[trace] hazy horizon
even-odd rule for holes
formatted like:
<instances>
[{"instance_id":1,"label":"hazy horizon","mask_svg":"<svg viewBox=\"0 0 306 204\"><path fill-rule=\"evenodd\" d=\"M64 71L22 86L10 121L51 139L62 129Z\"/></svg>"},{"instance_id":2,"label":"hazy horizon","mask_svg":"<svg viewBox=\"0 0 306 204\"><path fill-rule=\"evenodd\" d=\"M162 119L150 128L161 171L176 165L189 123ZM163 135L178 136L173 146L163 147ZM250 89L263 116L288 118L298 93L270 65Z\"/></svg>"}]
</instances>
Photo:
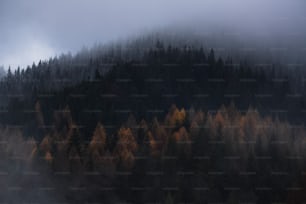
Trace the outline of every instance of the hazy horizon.
<instances>
[{"instance_id":1,"label":"hazy horizon","mask_svg":"<svg viewBox=\"0 0 306 204\"><path fill-rule=\"evenodd\" d=\"M305 30L302 26L306 19L303 9L306 3L300 0L291 1L287 0L255 1L236 0L230 1L220 0L214 1L210 0L204 1L197 0L185 1L181 0L155 1L146 2L139 0L127 1L100 1L96 0L84 1L45 1L33 0L27 1L21 0L11 1L5 0L0 2L0 26L2 26L0 56L0 66L16 68L19 66L24 67L33 63L68 52L74 53L80 50L83 46L90 47L97 43L103 44L147 32L176 26L188 29L193 27L228 28L237 33L270 33L277 38L282 35L293 35L300 36L304 34Z\"/></svg>"}]
</instances>

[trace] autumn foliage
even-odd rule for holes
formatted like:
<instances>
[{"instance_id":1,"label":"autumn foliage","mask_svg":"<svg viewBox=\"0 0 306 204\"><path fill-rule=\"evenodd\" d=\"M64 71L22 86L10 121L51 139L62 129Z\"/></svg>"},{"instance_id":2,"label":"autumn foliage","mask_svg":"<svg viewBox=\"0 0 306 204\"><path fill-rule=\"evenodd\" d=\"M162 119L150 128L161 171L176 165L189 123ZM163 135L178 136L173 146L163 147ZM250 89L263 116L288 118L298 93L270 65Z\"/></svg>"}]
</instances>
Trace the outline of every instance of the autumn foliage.
<instances>
[{"instance_id":1,"label":"autumn foliage","mask_svg":"<svg viewBox=\"0 0 306 204\"><path fill-rule=\"evenodd\" d=\"M87 137L82 133L81 127L75 124L69 107L54 113L54 119L52 127L43 131L44 136L39 140L27 139L22 136L22 131L17 128L1 127L0 132L1 141L7 141L6 148L0 148L1 158L22 157L19 161L29 169L41 169L54 178L55 183L65 185L71 185L69 178L62 179L60 175L71 175L77 186L90 185L95 189L99 189L103 185L115 186L120 199L131 201L140 200L144 202L164 200L168 202L183 201L205 202L226 201L235 203L239 201L275 201L287 199L303 200L303 192L296 191L290 192L286 188L303 188L305 183L301 173L306 167L304 158L300 155L305 154L305 144L306 140L304 127L290 124L275 118L261 116L255 109L250 108L245 112L239 112L232 103L229 107L223 106L215 112L180 108L171 106L163 121L155 117L150 121L143 120L138 121L131 115L124 124L114 131L110 131L98 121L91 136ZM44 120L40 105L36 104L38 127L44 126ZM147 196L143 197L133 191L136 187L143 188L147 187L152 190L143 190ZM175 184L179 191L160 190ZM269 187L276 190L266 192L261 190ZM237 193L237 188L244 193ZM200 189L208 189L202 193ZM277 177L284 175L281 180Z\"/></svg>"}]
</instances>

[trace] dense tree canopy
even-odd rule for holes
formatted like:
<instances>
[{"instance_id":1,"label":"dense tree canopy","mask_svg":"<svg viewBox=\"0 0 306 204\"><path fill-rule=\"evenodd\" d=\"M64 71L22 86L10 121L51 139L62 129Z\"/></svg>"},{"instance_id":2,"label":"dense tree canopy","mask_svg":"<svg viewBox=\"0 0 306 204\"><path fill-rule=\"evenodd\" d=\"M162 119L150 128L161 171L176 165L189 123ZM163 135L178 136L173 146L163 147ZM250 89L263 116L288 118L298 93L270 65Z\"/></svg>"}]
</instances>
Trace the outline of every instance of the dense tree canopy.
<instances>
[{"instance_id":1,"label":"dense tree canopy","mask_svg":"<svg viewBox=\"0 0 306 204\"><path fill-rule=\"evenodd\" d=\"M83 201L92 202L170 203L253 202L264 203L293 201L297 203L304 200L305 142L305 90L303 82L304 71L273 64L268 66L243 60L235 62L230 58L219 57L213 49L206 50L200 46L177 46L165 43L157 39L149 49L143 49L143 42L139 45L135 42L125 51L120 47L112 47L106 50L84 51L74 56L66 55L35 64L25 69L10 70L0 82L1 102L0 121L1 157L0 172L4 174L10 172L9 176L0 178L0 186L12 184L23 174L40 175L33 178L25 177L20 184L20 201L25 202L40 201L44 200L79 203ZM29 194L23 191L30 184L37 189ZM2 190L0 196L8 203L11 197Z\"/></svg>"}]
</instances>

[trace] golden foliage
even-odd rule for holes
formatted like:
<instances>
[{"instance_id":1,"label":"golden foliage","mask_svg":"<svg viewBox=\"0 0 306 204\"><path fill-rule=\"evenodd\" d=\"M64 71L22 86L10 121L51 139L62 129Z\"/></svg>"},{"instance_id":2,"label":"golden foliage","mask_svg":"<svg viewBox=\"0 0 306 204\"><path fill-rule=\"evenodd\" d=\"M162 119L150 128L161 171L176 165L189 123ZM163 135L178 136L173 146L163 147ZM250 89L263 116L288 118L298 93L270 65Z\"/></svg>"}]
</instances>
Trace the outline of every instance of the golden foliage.
<instances>
[{"instance_id":1,"label":"golden foliage","mask_svg":"<svg viewBox=\"0 0 306 204\"><path fill-rule=\"evenodd\" d=\"M154 137L151 131L148 131L144 140L145 144L148 144L149 149L150 153L150 155L154 157L159 156L160 152L159 147L159 145L154 138Z\"/></svg>"},{"instance_id":2,"label":"golden foliage","mask_svg":"<svg viewBox=\"0 0 306 204\"><path fill-rule=\"evenodd\" d=\"M52 163L53 159L52 155L50 151L47 151L44 158L48 163Z\"/></svg>"},{"instance_id":3,"label":"golden foliage","mask_svg":"<svg viewBox=\"0 0 306 204\"><path fill-rule=\"evenodd\" d=\"M189 155L191 152L191 143L190 136L185 127L181 127L180 129L173 134L173 138L175 142L178 147L179 151L184 153L185 155Z\"/></svg>"},{"instance_id":4,"label":"golden foliage","mask_svg":"<svg viewBox=\"0 0 306 204\"><path fill-rule=\"evenodd\" d=\"M137 143L134 137L130 128L120 128L120 130L118 132L118 139L115 150L115 154L117 157L120 163L127 168L131 168L134 162L135 158L134 159L134 154L136 151L138 147Z\"/></svg>"},{"instance_id":5,"label":"golden foliage","mask_svg":"<svg viewBox=\"0 0 306 204\"><path fill-rule=\"evenodd\" d=\"M94 132L93 136L89 145L89 150L94 153L101 154L105 151L104 150L106 143L106 135L105 130L101 123L99 122L96 127Z\"/></svg>"},{"instance_id":6,"label":"golden foliage","mask_svg":"<svg viewBox=\"0 0 306 204\"><path fill-rule=\"evenodd\" d=\"M184 108L183 107L180 111L175 105L172 105L168 114L167 115L165 120L167 125L175 127L176 126L182 126L186 119L186 112Z\"/></svg>"}]
</instances>

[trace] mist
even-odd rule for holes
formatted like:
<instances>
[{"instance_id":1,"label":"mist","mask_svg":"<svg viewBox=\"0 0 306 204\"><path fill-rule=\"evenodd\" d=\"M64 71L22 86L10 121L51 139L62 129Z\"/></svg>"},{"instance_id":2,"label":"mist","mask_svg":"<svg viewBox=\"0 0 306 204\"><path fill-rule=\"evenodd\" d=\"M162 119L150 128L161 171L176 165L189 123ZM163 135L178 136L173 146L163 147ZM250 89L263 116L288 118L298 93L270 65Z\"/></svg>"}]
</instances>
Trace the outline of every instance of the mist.
<instances>
[{"instance_id":1,"label":"mist","mask_svg":"<svg viewBox=\"0 0 306 204\"><path fill-rule=\"evenodd\" d=\"M278 42L287 41L287 37L290 36L295 39L302 39L305 34L304 26L306 19L304 12L306 4L303 0L271 0L267 1L261 0L234 0L230 1L222 0L192 0L188 1L180 0L166 0L145 1L137 0L125 1L121 0L111 1L105 0L101 1L97 0L82 1L78 0L69 0L65 1L17 0L13 1L3 0L0 4L0 24L1 28L0 41L0 65L15 68L19 66L24 67L40 60L69 52L74 53L84 46L89 47L97 43L106 43L157 30L164 29L172 30L172 32L180 32L184 30L188 32L222 32L228 35L237 35L241 38L247 35L255 36L270 35L272 40L279 39ZM306 45L300 43L301 48L306 47Z\"/></svg>"}]
</instances>

